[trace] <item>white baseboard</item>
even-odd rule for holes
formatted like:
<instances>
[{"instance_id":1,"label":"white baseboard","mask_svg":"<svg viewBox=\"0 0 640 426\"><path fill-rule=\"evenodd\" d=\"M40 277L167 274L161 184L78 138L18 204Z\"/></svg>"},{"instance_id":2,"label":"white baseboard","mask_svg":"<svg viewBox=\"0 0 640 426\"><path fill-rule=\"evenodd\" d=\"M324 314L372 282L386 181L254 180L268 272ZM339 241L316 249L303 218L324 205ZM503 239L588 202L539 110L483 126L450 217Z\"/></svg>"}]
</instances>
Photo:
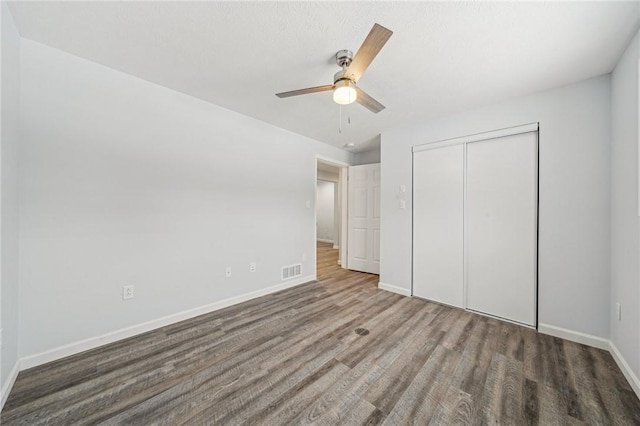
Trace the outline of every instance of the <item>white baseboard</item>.
<instances>
[{"instance_id":1,"label":"white baseboard","mask_svg":"<svg viewBox=\"0 0 640 426\"><path fill-rule=\"evenodd\" d=\"M334 249L339 249L339 245L338 245L334 243L333 248Z\"/></svg>"},{"instance_id":2,"label":"white baseboard","mask_svg":"<svg viewBox=\"0 0 640 426\"><path fill-rule=\"evenodd\" d=\"M334 240L330 239L324 239L318 238L316 239L318 242L329 243L334 244Z\"/></svg>"},{"instance_id":3,"label":"white baseboard","mask_svg":"<svg viewBox=\"0 0 640 426\"><path fill-rule=\"evenodd\" d=\"M578 343L606 350L609 350L609 340L604 338L599 337L559 327L541 323L538 323L538 331L541 333L561 338Z\"/></svg>"},{"instance_id":4,"label":"white baseboard","mask_svg":"<svg viewBox=\"0 0 640 426\"><path fill-rule=\"evenodd\" d=\"M21 369L21 364L20 360L17 360L14 366L10 372L8 378L6 378L0 390L0 411L2 410L9 394L15 382L19 372Z\"/></svg>"},{"instance_id":5,"label":"white baseboard","mask_svg":"<svg viewBox=\"0 0 640 426\"><path fill-rule=\"evenodd\" d=\"M270 287L269 287L202 306L118 330L65 345L42 352L24 357L20 361L20 369L22 370L30 368L111 343L172 324L250 300L262 296L312 281L316 280L315 274L287 281Z\"/></svg>"},{"instance_id":6,"label":"white baseboard","mask_svg":"<svg viewBox=\"0 0 640 426\"><path fill-rule=\"evenodd\" d=\"M378 288L387 291L392 292L403 295L404 296L411 296L411 290L389 284L383 283L384 282L379 282L378 284Z\"/></svg>"},{"instance_id":7,"label":"white baseboard","mask_svg":"<svg viewBox=\"0 0 640 426\"><path fill-rule=\"evenodd\" d=\"M621 354L618 349L612 341L609 341L609 351L614 359L616 363L633 389L639 399L640 397L640 379L636 376L631 368Z\"/></svg>"}]
</instances>

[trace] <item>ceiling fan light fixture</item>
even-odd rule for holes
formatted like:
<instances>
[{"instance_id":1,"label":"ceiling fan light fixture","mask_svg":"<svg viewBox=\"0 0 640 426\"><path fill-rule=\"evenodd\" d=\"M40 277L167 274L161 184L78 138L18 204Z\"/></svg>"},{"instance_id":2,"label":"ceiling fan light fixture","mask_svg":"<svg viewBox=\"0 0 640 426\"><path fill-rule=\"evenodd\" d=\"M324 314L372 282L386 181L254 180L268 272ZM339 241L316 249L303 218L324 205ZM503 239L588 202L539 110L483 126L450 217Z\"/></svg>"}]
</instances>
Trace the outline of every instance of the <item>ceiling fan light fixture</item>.
<instances>
[{"instance_id":1,"label":"ceiling fan light fixture","mask_svg":"<svg viewBox=\"0 0 640 426\"><path fill-rule=\"evenodd\" d=\"M352 103L356 101L357 97L357 93L355 89L355 83L348 79L344 79L336 82L333 97L334 102L341 105L347 105Z\"/></svg>"}]
</instances>

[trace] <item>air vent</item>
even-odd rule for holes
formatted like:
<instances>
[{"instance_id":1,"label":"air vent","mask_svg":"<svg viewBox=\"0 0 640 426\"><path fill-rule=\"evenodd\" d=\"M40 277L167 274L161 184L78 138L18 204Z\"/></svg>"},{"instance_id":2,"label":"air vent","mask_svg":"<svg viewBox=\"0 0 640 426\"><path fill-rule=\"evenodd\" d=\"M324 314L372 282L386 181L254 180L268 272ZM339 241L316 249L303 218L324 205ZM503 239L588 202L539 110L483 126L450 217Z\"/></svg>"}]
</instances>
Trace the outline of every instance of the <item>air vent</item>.
<instances>
[{"instance_id":1,"label":"air vent","mask_svg":"<svg viewBox=\"0 0 640 426\"><path fill-rule=\"evenodd\" d=\"M301 269L302 265L300 264L293 264L295 265L286 266L282 268L282 280L285 280L296 277L301 276Z\"/></svg>"}]
</instances>

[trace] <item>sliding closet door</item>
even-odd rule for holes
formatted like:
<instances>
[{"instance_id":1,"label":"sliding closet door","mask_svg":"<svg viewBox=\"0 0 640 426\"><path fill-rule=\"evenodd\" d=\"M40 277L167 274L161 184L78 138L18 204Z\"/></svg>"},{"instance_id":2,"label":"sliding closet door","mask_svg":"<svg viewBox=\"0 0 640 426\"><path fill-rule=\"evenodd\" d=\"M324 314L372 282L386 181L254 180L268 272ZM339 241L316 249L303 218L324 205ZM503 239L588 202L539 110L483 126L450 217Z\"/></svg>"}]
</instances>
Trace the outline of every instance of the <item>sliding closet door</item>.
<instances>
[{"instance_id":1,"label":"sliding closet door","mask_svg":"<svg viewBox=\"0 0 640 426\"><path fill-rule=\"evenodd\" d=\"M537 132L530 132L467 144L466 218L467 276L467 308L529 325L536 325L537 221Z\"/></svg>"},{"instance_id":2,"label":"sliding closet door","mask_svg":"<svg viewBox=\"0 0 640 426\"><path fill-rule=\"evenodd\" d=\"M414 153L413 208L414 219L413 276L413 295L431 300L459 307L463 307L463 219L464 145L454 145Z\"/></svg>"}]
</instances>

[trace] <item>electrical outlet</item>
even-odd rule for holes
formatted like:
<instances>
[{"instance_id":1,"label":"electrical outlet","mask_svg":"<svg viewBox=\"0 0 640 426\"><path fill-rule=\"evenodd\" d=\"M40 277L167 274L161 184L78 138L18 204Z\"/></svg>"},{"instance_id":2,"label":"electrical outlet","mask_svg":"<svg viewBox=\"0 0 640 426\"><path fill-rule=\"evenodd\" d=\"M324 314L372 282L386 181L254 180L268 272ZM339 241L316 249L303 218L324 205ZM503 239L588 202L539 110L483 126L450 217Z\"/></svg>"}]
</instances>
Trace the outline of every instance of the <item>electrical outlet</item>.
<instances>
[{"instance_id":1,"label":"electrical outlet","mask_svg":"<svg viewBox=\"0 0 640 426\"><path fill-rule=\"evenodd\" d=\"M618 321L621 321L621 305L620 303L616 303L616 307L617 317Z\"/></svg>"},{"instance_id":2,"label":"electrical outlet","mask_svg":"<svg viewBox=\"0 0 640 426\"><path fill-rule=\"evenodd\" d=\"M134 286L132 285L127 285L122 287L122 298L123 300L130 299L134 297Z\"/></svg>"},{"instance_id":3,"label":"electrical outlet","mask_svg":"<svg viewBox=\"0 0 640 426\"><path fill-rule=\"evenodd\" d=\"M249 265L249 271L253 273L254 272L256 272L256 266L257 268L256 262L251 262Z\"/></svg>"},{"instance_id":4,"label":"electrical outlet","mask_svg":"<svg viewBox=\"0 0 640 426\"><path fill-rule=\"evenodd\" d=\"M225 277L228 278L232 276L232 268L230 267L226 267L225 272Z\"/></svg>"}]
</instances>

